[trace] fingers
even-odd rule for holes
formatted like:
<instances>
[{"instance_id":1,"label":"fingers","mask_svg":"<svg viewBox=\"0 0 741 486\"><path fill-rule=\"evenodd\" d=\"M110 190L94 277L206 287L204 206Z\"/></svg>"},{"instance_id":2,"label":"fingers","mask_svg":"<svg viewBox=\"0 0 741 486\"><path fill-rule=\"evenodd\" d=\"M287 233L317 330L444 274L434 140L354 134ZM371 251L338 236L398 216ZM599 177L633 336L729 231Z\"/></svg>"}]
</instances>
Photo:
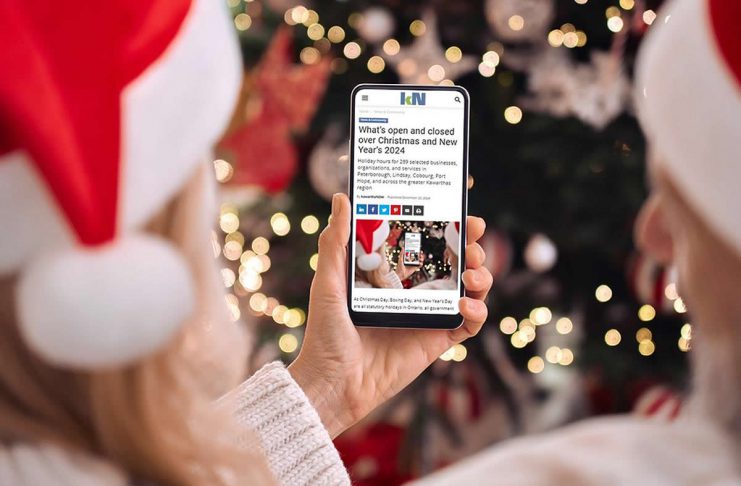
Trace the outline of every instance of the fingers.
<instances>
[{"instance_id":1,"label":"fingers","mask_svg":"<svg viewBox=\"0 0 741 486\"><path fill-rule=\"evenodd\" d=\"M483 301L474 299L469 297L463 297L459 302L459 306L460 312L464 319L464 323L460 328L450 331L450 337L453 342L457 343L476 335L480 331L488 316L488 311L487 307Z\"/></svg>"},{"instance_id":2,"label":"fingers","mask_svg":"<svg viewBox=\"0 0 741 486\"><path fill-rule=\"evenodd\" d=\"M332 201L332 213L329 225L323 230L319 238L319 252L316 275L316 279L327 284L331 282L342 286L345 278L347 244L350 234L350 216L351 212L349 200L345 194L334 194Z\"/></svg>"},{"instance_id":3,"label":"fingers","mask_svg":"<svg viewBox=\"0 0 741 486\"><path fill-rule=\"evenodd\" d=\"M477 243L472 243L466 246L466 254L465 258L466 262L466 268L477 268L482 266L485 260L486 256L484 251L482 247Z\"/></svg>"},{"instance_id":4,"label":"fingers","mask_svg":"<svg viewBox=\"0 0 741 486\"><path fill-rule=\"evenodd\" d=\"M485 231L486 227L486 223L482 218L474 216L467 216L467 243L473 243L480 239L483 235Z\"/></svg>"},{"instance_id":5,"label":"fingers","mask_svg":"<svg viewBox=\"0 0 741 486\"><path fill-rule=\"evenodd\" d=\"M484 267L478 267L480 268L466 270L462 275L462 280L466 290L466 295L474 299L481 300L485 299L492 286L493 278L489 270Z\"/></svg>"}]
</instances>

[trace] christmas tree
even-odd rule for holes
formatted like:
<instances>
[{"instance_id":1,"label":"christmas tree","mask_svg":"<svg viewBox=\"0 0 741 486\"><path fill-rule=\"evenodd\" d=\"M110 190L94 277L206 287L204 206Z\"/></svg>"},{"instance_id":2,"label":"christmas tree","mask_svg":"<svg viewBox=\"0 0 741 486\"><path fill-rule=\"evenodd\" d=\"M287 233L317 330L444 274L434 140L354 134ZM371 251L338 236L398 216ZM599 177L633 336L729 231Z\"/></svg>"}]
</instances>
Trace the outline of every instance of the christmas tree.
<instances>
[{"instance_id":1,"label":"christmas tree","mask_svg":"<svg viewBox=\"0 0 741 486\"><path fill-rule=\"evenodd\" d=\"M655 18L658 2L630 0L608 3L593 0L379 1L327 1L301 5L287 0L228 1L241 40L245 69L243 93L214 165L224 190L219 233L214 235L215 253L223 255L227 302L235 318L251 322L257 330L255 365L279 355L288 362L299 349L316 255L316 236L328 218L331 193L347 190L350 90L359 83L461 84L471 93L469 213L483 217L489 226L483 243L495 281L488 324L479 336L446 352L430 370L375 418L376 424L339 441L346 461L362 484L390 484L429 470L509 435L551 427L590 414L628 411L645 389L659 383L682 388L691 329L671 274L634 249L631 227L646 193L644 178L645 141L633 113L631 77L636 49ZM373 468L362 460L373 457Z\"/></svg>"}]
</instances>

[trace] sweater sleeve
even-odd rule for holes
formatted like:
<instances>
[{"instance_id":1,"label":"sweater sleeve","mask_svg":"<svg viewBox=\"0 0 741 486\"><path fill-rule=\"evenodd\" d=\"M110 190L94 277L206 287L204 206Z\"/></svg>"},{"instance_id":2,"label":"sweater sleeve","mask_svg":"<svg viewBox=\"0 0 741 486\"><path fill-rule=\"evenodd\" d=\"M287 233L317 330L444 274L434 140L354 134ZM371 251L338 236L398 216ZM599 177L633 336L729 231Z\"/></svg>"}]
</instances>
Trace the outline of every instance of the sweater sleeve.
<instances>
[{"instance_id":1,"label":"sweater sleeve","mask_svg":"<svg viewBox=\"0 0 741 486\"><path fill-rule=\"evenodd\" d=\"M282 485L298 486L305 485L350 485L350 479L340 457L318 415L306 396L281 362L274 362L266 365L231 393L229 403L233 403L238 422L256 432L273 473Z\"/></svg>"}]
</instances>

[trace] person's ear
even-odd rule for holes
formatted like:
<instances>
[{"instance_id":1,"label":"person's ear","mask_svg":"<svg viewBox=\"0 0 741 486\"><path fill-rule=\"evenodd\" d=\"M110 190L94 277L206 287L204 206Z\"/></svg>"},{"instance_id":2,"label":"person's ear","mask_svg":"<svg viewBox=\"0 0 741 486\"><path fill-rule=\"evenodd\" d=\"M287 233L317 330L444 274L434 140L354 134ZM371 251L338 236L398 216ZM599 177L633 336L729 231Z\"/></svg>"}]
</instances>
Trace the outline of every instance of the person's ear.
<instances>
[{"instance_id":1,"label":"person's ear","mask_svg":"<svg viewBox=\"0 0 741 486\"><path fill-rule=\"evenodd\" d=\"M672 263L673 259L673 241L664 212L661 196L653 192L644 203L636 219L634 230L634 236L636 244L641 250L650 255L660 263L666 265Z\"/></svg>"}]
</instances>

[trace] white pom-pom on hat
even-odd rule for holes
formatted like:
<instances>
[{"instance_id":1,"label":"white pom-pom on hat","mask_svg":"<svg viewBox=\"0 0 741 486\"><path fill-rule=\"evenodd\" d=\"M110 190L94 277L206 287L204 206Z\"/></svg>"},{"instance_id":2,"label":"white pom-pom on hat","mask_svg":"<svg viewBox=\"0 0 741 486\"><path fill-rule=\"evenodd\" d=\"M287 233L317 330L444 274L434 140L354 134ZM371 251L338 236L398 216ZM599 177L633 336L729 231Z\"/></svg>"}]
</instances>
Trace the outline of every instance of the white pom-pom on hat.
<instances>
[{"instance_id":1,"label":"white pom-pom on hat","mask_svg":"<svg viewBox=\"0 0 741 486\"><path fill-rule=\"evenodd\" d=\"M167 342L193 312L194 288L191 274L181 254L165 240L146 235L132 235L105 245L65 249L43 255L21 272L17 295L17 304L21 336L32 350L53 364L73 368L102 368L122 365L151 353Z\"/></svg>"},{"instance_id":2,"label":"white pom-pom on hat","mask_svg":"<svg viewBox=\"0 0 741 486\"><path fill-rule=\"evenodd\" d=\"M382 260L381 255L375 252L371 252L373 253L361 255L357 257L357 264L358 268L364 271L372 271L380 267Z\"/></svg>"}]
</instances>

